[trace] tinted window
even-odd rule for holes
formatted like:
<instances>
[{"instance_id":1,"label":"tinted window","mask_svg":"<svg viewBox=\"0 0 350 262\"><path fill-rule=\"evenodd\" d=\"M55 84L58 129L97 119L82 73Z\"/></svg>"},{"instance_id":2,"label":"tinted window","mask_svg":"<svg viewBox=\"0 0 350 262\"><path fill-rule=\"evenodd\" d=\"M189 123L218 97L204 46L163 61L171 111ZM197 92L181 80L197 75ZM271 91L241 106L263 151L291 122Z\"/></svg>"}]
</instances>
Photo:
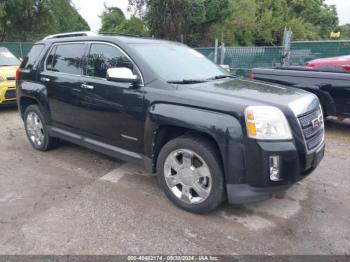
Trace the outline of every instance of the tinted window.
<instances>
[{"instance_id":1,"label":"tinted window","mask_svg":"<svg viewBox=\"0 0 350 262\"><path fill-rule=\"evenodd\" d=\"M47 68L49 70L77 75L82 75L82 63L85 50L85 44L63 44L61 45L57 45L56 49L51 51L51 54L49 55L47 63L51 63L51 67Z\"/></svg>"},{"instance_id":2,"label":"tinted window","mask_svg":"<svg viewBox=\"0 0 350 262\"><path fill-rule=\"evenodd\" d=\"M46 64L46 68L47 70L52 71L52 67L53 59L56 49L56 45L51 51L48 57L47 56Z\"/></svg>"},{"instance_id":3,"label":"tinted window","mask_svg":"<svg viewBox=\"0 0 350 262\"><path fill-rule=\"evenodd\" d=\"M0 66L16 66L20 65L21 62L6 48L0 48Z\"/></svg>"},{"instance_id":4,"label":"tinted window","mask_svg":"<svg viewBox=\"0 0 350 262\"><path fill-rule=\"evenodd\" d=\"M86 72L87 75L90 76L102 78L106 78L107 69L111 68L124 67L130 68L131 70L135 69L132 63L120 50L115 47L109 45L103 44L92 44L88 58Z\"/></svg>"},{"instance_id":5,"label":"tinted window","mask_svg":"<svg viewBox=\"0 0 350 262\"><path fill-rule=\"evenodd\" d=\"M41 53L44 48L44 45L40 44L41 45L34 45L31 49L28 54L24 59L21 66L23 68L31 70L38 59Z\"/></svg>"}]
</instances>

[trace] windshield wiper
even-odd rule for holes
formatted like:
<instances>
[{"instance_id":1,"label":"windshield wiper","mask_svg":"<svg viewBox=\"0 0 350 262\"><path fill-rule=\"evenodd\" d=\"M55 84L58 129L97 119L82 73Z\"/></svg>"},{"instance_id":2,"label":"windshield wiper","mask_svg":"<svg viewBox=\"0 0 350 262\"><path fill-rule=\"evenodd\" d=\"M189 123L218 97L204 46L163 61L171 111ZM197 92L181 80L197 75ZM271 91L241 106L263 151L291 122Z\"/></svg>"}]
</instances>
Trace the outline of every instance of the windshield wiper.
<instances>
[{"instance_id":1,"label":"windshield wiper","mask_svg":"<svg viewBox=\"0 0 350 262\"><path fill-rule=\"evenodd\" d=\"M207 82L207 80L193 79L185 79L183 80L177 80L171 81L167 81L167 83L174 84L190 84L203 83Z\"/></svg>"},{"instance_id":2,"label":"windshield wiper","mask_svg":"<svg viewBox=\"0 0 350 262\"><path fill-rule=\"evenodd\" d=\"M228 78L235 78L235 76L229 75L218 75L211 78L205 79L191 79L177 80L167 81L167 83L174 84L189 84L204 83L213 80L223 79Z\"/></svg>"},{"instance_id":3,"label":"windshield wiper","mask_svg":"<svg viewBox=\"0 0 350 262\"><path fill-rule=\"evenodd\" d=\"M208 80L216 80L228 78L237 78L235 76L231 75L219 75L215 76L211 78L207 79Z\"/></svg>"}]
</instances>

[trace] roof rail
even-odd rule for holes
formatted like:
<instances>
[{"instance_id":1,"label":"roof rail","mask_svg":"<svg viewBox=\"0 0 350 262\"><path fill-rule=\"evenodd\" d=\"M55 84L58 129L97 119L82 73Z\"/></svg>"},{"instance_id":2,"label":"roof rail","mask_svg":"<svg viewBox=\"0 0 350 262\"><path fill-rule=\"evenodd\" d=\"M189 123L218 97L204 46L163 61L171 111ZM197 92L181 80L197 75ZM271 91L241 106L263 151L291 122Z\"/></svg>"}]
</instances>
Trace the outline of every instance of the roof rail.
<instances>
[{"instance_id":1,"label":"roof rail","mask_svg":"<svg viewBox=\"0 0 350 262\"><path fill-rule=\"evenodd\" d=\"M91 36L97 36L97 34L93 32L87 31L83 32L75 32L63 33L51 35L48 36L43 39L44 40L59 38L72 37Z\"/></svg>"},{"instance_id":2,"label":"roof rail","mask_svg":"<svg viewBox=\"0 0 350 262\"><path fill-rule=\"evenodd\" d=\"M128 37L143 38L151 38L151 37L143 35L139 35L129 34L122 33L106 32L101 32L98 34L108 36L119 36Z\"/></svg>"}]
</instances>

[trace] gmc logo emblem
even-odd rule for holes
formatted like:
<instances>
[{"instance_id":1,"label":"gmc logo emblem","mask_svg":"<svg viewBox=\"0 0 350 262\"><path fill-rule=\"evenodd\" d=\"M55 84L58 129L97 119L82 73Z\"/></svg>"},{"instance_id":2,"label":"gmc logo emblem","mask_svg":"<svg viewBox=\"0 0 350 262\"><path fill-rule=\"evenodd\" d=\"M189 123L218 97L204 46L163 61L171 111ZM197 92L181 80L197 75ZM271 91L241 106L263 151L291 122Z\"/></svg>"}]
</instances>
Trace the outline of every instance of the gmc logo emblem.
<instances>
[{"instance_id":1,"label":"gmc logo emblem","mask_svg":"<svg viewBox=\"0 0 350 262\"><path fill-rule=\"evenodd\" d=\"M321 114L320 116L312 121L312 123L313 129L317 129L321 127L323 124L323 117Z\"/></svg>"}]
</instances>

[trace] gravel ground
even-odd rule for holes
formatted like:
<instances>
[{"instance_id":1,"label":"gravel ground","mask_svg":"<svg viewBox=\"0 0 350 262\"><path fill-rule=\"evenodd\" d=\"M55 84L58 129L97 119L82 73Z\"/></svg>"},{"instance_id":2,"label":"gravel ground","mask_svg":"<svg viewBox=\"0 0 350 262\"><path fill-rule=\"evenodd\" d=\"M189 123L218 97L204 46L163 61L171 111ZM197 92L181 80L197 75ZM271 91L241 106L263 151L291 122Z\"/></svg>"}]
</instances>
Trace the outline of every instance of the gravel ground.
<instances>
[{"instance_id":1,"label":"gravel ground","mask_svg":"<svg viewBox=\"0 0 350 262\"><path fill-rule=\"evenodd\" d=\"M263 202L248 205L232 206L225 205L210 215L194 215L178 209L169 202L160 189L155 178L147 176L141 168L105 156L67 143L62 144L58 149L45 153L34 151L27 141L21 121L16 109L0 109L0 254L216 254L240 255L251 254L350 254L350 121L338 122L334 120L327 120L327 149L325 158L320 167L309 177L295 186L282 196Z\"/></svg>"}]
</instances>

